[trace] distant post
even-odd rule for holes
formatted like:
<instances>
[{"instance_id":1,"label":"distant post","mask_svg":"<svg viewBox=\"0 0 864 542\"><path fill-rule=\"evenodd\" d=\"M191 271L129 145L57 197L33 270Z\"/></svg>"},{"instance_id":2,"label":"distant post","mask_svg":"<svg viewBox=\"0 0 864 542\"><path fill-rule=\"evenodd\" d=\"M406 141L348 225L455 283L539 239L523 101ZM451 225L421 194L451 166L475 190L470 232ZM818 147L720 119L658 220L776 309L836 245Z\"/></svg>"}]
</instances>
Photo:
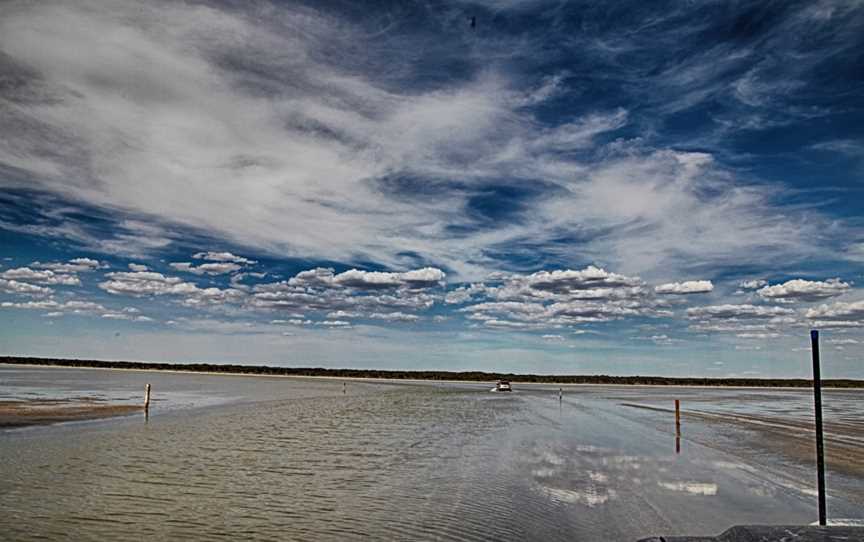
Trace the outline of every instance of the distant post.
<instances>
[{"instance_id":1,"label":"distant post","mask_svg":"<svg viewBox=\"0 0 864 542\"><path fill-rule=\"evenodd\" d=\"M811 330L811 346L813 365L813 375L814 397L816 432L817 473L818 489L818 503L819 525L826 526L826 506L825 483L824 460L823 424L822 417L820 362L818 330Z\"/></svg>"},{"instance_id":2,"label":"distant post","mask_svg":"<svg viewBox=\"0 0 864 542\"><path fill-rule=\"evenodd\" d=\"M145 393L144 408L145 412L149 412L150 397L151 391L151 385L148 383L145 388Z\"/></svg>"},{"instance_id":3,"label":"distant post","mask_svg":"<svg viewBox=\"0 0 864 542\"><path fill-rule=\"evenodd\" d=\"M676 435L680 435L680 400L676 399L674 400L675 407L675 417Z\"/></svg>"}]
</instances>

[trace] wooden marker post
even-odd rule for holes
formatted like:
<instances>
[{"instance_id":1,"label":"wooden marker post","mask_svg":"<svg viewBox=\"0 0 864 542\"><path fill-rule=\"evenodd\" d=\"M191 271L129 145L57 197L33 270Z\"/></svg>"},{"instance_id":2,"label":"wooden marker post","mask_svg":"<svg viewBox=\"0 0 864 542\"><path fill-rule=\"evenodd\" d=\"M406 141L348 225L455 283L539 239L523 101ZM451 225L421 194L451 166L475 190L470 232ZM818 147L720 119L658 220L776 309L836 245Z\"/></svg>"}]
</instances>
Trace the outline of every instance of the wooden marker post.
<instances>
[{"instance_id":1,"label":"wooden marker post","mask_svg":"<svg viewBox=\"0 0 864 542\"><path fill-rule=\"evenodd\" d=\"M818 506L819 526L826 526L826 506L825 483L824 449L821 392L820 359L818 334L818 330L811 330L811 344L813 367L814 405L815 409L816 441L817 467L818 501Z\"/></svg>"},{"instance_id":2,"label":"wooden marker post","mask_svg":"<svg viewBox=\"0 0 864 542\"><path fill-rule=\"evenodd\" d=\"M675 402L675 420L676 432L676 436L680 436L680 400L676 399Z\"/></svg>"},{"instance_id":3,"label":"wooden marker post","mask_svg":"<svg viewBox=\"0 0 864 542\"><path fill-rule=\"evenodd\" d=\"M149 412L150 397L151 391L151 385L148 383L145 388L145 393L144 408L145 412Z\"/></svg>"}]
</instances>

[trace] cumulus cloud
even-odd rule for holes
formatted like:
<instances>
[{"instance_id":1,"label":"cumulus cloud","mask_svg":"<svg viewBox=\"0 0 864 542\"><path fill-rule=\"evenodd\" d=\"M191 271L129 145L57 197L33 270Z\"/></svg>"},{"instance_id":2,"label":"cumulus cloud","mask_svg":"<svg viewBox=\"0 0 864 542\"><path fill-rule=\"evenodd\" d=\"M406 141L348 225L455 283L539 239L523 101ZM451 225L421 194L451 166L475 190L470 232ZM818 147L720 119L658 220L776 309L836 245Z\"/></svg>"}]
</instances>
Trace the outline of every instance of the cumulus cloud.
<instances>
[{"instance_id":1,"label":"cumulus cloud","mask_svg":"<svg viewBox=\"0 0 864 542\"><path fill-rule=\"evenodd\" d=\"M855 328L864 327L864 320L811 320L810 323L812 327L823 329L834 329Z\"/></svg>"},{"instance_id":2,"label":"cumulus cloud","mask_svg":"<svg viewBox=\"0 0 864 542\"><path fill-rule=\"evenodd\" d=\"M53 293L52 289L14 280L9 280L4 278L0 278L0 291L8 293L41 297L49 296Z\"/></svg>"},{"instance_id":3,"label":"cumulus cloud","mask_svg":"<svg viewBox=\"0 0 864 542\"><path fill-rule=\"evenodd\" d=\"M444 272L435 268L424 268L402 272L371 272L354 269L338 274L331 268L315 268L299 272L287 280L269 283L259 283L250 289L250 295L244 306L251 310L279 311L298 314L315 313L324 315L327 320L332 321L361 318L391 322L413 322L420 319L414 312L426 310L443 299ZM339 325L309 320L309 325Z\"/></svg>"},{"instance_id":4,"label":"cumulus cloud","mask_svg":"<svg viewBox=\"0 0 864 542\"><path fill-rule=\"evenodd\" d=\"M350 327L351 323L347 321L337 320L326 320L324 321L315 322L315 325L318 325L330 327Z\"/></svg>"},{"instance_id":5,"label":"cumulus cloud","mask_svg":"<svg viewBox=\"0 0 864 542\"><path fill-rule=\"evenodd\" d=\"M864 325L864 301L858 301L856 302L837 302L830 304L824 304L820 306L811 308L806 311L806 317L812 320L839 321L859 322Z\"/></svg>"},{"instance_id":6,"label":"cumulus cloud","mask_svg":"<svg viewBox=\"0 0 864 542\"><path fill-rule=\"evenodd\" d=\"M151 322L154 320L152 318L142 315L138 314L138 315L126 312L120 311L122 312L108 312L101 314L101 318L105 319L118 320L123 320L141 322Z\"/></svg>"},{"instance_id":7,"label":"cumulus cloud","mask_svg":"<svg viewBox=\"0 0 864 542\"><path fill-rule=\"evenodd\" d=\"M209 261L223 262L227 262L244 265L253 265L257 263L256 261L235 255L229 252L200 252L193 255L193 259L201 259Z\"/></svg>"},{"instance_id":8,"label":"cumulus cloud","mask_svg":"<svg viewBox=\"0 0 864 542\"><path fill-rule=\"evenodd\" d=\"M357 318L361 316L359 312L339 310L328 313L325 318L332 319L344 319Z\"/></svg>"},{"instance_id":9,"label":"cumulus cloud","mask_svg":"<svg viewBox=\"0 0 864 542\"><path fill-rule=\"evenodd\" d=\"M687 281L662 284L655 287L655 292L663 294L686 294L707 293L713 291L714 287L712 282L708 280L697 280L693 281Z\"/></svg>"},{"instance_id":10,"label":"cumulus cloud","mask_svg":"<svg viewBox=\"0 0 864 542\"><path fill-rule=\"evenodd\" d=\"M36 261L31 264L31 267L43 269L48 269L58 273L63 273L67 274L92 271L101 268L100 262L96 260L88 258L74 258L65 263L60 262L44 263Z\"/></svg>"},{"instance_id":11,"label":"cumulus cloud","mask_svg":"<svg viewBox=\"0 0 864 542\"><path fill-rule=\"evenodd\" d=\"M448 292L445 297L444 302L447 304L461 304L475 299L475 296L482 294L486 289L485 284L470 284L472 285L458 287Z\"/></svg>"},{"instance_id":12,"label":"cumulus cloud","mask_svg":"<svg viewBox=\"0 0 864 542\"><path fill-rule=\"evenodd\" d=\"M131 272L112 272L105 275L109 280L100 283L99 287L107 292L118 295L123 294L137 297L153 295L179 295L190 294L198 289L195 285L176 277L169 277L157 272L141 271Z\"/></svg>"},{"instance_id":13,"label":"cumulus cloud","mask_svg":"<svg viewBox=\"0 0 864 542\"><path fill-rule=\"evenodd\" d=\"M737 333L736 337L748 339L768 339L780 337L780 333L770 332L746 332L744 333Z\"/></svg>"},{"instance_id":14,"label":"cumulus cloud","mask_svg":"<svg viewBox=\"0 0 864 542\"><path fill-rule=\"evenodd\" d=\"M697 307L692 307L686 310L688 317L694 319L768 319L780 316L794 315L795 311L789 308L774 306L759 306L748 304L725 304L720 305Z\"/></svg>"},{"instance_id":15,"label":"cumulus cloud","mask_svg":"<svg viewBox=\"0 0 864 542\"><path fill-rule=\"evenodd\" d=\"M369 289L404 287L415 289L442 286L446 275L439 269L429 267L400 273L362 271L354 269L333 276L333 283L338 285L352 288Z\"/></svg>"},{"instance_id":16,"label":"cumulus cloud","mask_svg":"<svg viewBox=\"0 0 864 542\"><path fill-rule=\"evenodd\" d=\"M765 338L771 335L778 335L791 326L800 325L800 318L798 313L791 308L776 306L767 306L747 304L724 304L711 306L693 307L686 310L687 316L692 322L689 327L690 331L707 332L734 333L743 338Z\"/></svg>"},{"instance_id":17,"label":"cumulus cloud","mask_svg":"<svg viewBox=\"0 0 864 542\"><path fill-rule=\"evenodd\" d=\"M763 287L757 291L758 295L766 299L771 299L810 302L841 295L849 291L850 285L837 278L821 281L812 281L801 279L793 279L781 284Z\"/></svg>"},{"instance_id":18,"label":"cumulus cloud","mask_svg":"<svg viewBox=\"0 0 864 542\"><path fill-rule=\"evenodd\" d=\"M416 315L401 312L381 313L376 313L368 314L368 318L382 320L393 322L415 322L420 318Z\"/></svg>"},{"instance_id":19,"label":"cumulus cloud","mask_svg":"<svg viewBox=\"0 0 864 542\"><path fill-rule=\"evenodd\" d=\"M641 281L637 278L612 273L592 265L582 270L567 270L543 271L532 274L525 277L525 282L531 289L559 293L568 293L580 290L588 290L602 288L615 288L641 285Z\"/></svg>"},{"instance_id":20,"label":"cumulus cloud","mask_svg":"<svg viewBox=\"0 0 864 542\"><path fill-rule=\"evenodd\" d=\"M107 310L104 306L98 303L89 301L72 300L63 302L52 299L47 300L22 302L4 302L0 303L0 307L5 308L36 310L45 310L75 314L91 314Z\"/></svg>"},{"instance_id":21,"label":"cumulus cloud","mask_svg":"<svg viewBox=\"0 0 864 542\"><path fill-rule=\"evenodd\" d=\"M61 285L68 286L81 284L80 280L74 275L60 274L50 270L34 270L28 267L10 269L0 273L0 277L5 279L27 281L50 285Z\"/></svg>"},{"instance_id":22,"label":"cumulus cloud","mask_svg":"<svg viewBox=\"0 0 864 542\"><path fill-rule=\"evenodd\" d=\"M738 283L739 288L743 290L755 290L764 287L769 283L763 279L751 279L749 280L744 280Z\"/></svg>"},{"instance_id":23,"label":"cumulus cloud","mask_svg":"<svg viewBox=\"0 0 864 542\"><path fill-rule=\"evenodd\" d=\"M141 315L141 310L136 307L123 307L122 309L109 311L102 314L102 318L110 320L128 320L132 322L151 322L154 320L148 316Z\"/></svg>"},{"instance_id":24,"label":"cumulus cloud","mask_svg":"<svg viewBox=\"0 0 864 542\"><path fill-rule=\"evenodd\" d=\"M109 293L117 295L127 295L135 297L161 296L165 295L181 297L183 305L194 306L220 305L227 303L240 303L246 295L242 291L230 288L226 289L214 288L201 288L193 283L184 281L177 277L171 277L155 272L112 272L105 275L108 280L99 283L98 287Z\"/></svg>"},{"instance_id":25,"label":"cumulus cloud","mask_svg":"<svg viewBox=\"0 0 864 542\"><path fill-rule=\"evenodd\" d=\"M467 288L456 289L451 302L465 300L473 301L458 311L467 314L468 319L492 328L554 329L588 323L595 323L642 317L669 317L673 314L664 307L664 302L656 298L652 289L646 287L643 281L637 277L622 275L594 266L589 266L580 270L567 269L544 271L526 275L511 274L494 278L498 284L479 283Z\"/></svg>"},{"instance_id":26,"label":"cumulus cloud","mask_svg":"<svg viewBox=\"0 0 864 542\"><path fill-rule=\"evenodd\" d=\"M179 271L188 272L198 275L217 275L231 273L240 270L241 266L235 263L226 262L218 263L208 263L195 266L188 262L176 262L168 264L174 269Z\"/></svg>"},{"instance_id":27,"label":"cumulus cloud","mask_svg":"<svg viewBox=\"0 0 864 542\"><path fill-rule=\"evenodd\" d=\"M287 282L289 286L296 287L352 288L362 290L395 289L400 288L419 289L443 286L443 282L446 276L444 272L436 268L429 267L405 272L378 272L353 269L338 274L331 268L317 268L301 272Z\"/></svg>"},{"instance_id":28,"label":"cumulus cloud","mask_svg":"<svg viewBox=\"0 0 864 542\"><path fill-rule=\"evenodd\" d=\"M129 263L128 266L131 271L136 272L144 272L149 271L149 267L146 265L135 263Z\"/></svg>"}]
</instances>

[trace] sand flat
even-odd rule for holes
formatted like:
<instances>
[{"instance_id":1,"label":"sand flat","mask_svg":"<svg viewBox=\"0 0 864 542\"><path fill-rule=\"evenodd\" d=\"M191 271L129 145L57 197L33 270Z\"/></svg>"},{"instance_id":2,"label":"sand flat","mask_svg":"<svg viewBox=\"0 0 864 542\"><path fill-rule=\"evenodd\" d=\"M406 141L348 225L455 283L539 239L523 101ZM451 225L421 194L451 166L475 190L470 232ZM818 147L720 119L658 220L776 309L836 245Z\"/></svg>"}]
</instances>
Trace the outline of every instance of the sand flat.
<instances>
[{"instance_id":1,"label":"sand flat","mask_svg":"<svg viewBox=\"0 0 864 542\"><path fill-rule=\"evenodd\" d=\"M117 404L108 404L92 400L86 399L54 400L41 399L35 400L12 400L0 401L0 428L13 428L73 421L89 420L130 414L142 410L141 405Z\"/></svg>"}]
</instances>

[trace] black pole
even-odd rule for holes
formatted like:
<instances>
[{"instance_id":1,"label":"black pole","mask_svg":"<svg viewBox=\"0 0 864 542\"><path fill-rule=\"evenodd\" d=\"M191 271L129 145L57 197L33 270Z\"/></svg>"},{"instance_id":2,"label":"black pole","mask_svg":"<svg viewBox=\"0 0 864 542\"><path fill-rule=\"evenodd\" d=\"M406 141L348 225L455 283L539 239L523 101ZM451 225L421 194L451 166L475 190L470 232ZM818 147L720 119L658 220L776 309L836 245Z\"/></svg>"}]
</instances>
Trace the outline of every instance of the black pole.
<instances>
[{"instance_id":1,"label":"black pole","mask_svg":"<svg viewBox=\"0 0 864 542\"><path fill-rule=\"evenodd\" d=\"M818 481L818 503L819 525L826 526L825 468L824 462L823 427L822 416L821 393L820 360L818 334L818 330L811 330L811 345L813 364L813 376L816 430L817 471Z\"/></svg>"}]
</instances>

